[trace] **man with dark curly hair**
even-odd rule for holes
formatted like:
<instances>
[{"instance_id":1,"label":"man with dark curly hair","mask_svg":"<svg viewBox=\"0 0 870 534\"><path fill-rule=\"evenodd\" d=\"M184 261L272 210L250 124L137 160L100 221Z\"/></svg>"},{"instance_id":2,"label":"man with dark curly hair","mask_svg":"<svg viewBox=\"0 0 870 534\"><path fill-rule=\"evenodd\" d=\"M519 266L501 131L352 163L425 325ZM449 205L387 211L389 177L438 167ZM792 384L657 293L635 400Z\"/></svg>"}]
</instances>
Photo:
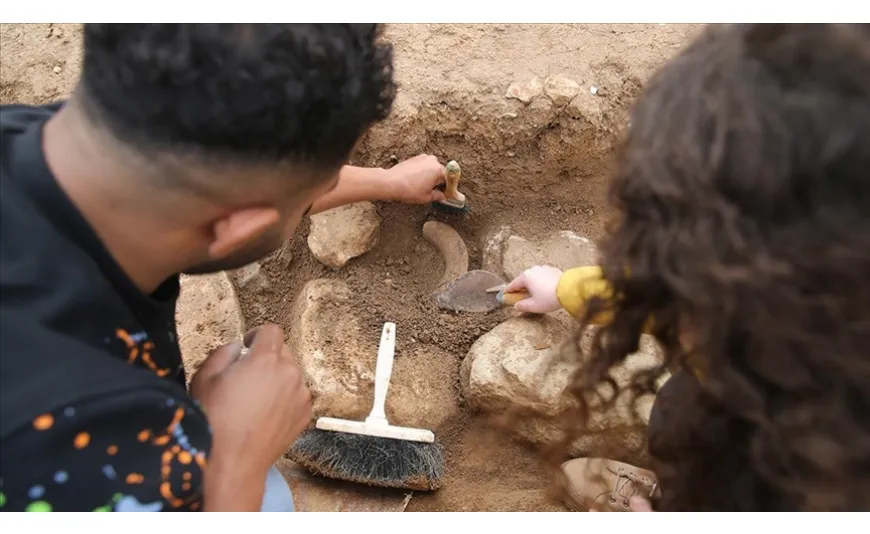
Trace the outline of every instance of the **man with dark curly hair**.
<instances>
[{"instance_id":1,"label":"man with dark curly hair","mask_svg":"<svg viewBox=\"0 0 870 534\"><path fill-rule=\"evenodd\" d=\"M292 495L274 464L310 420L310 395L279 328L270 324L248 333L246 340L216 350L193 379L189 396L173 320L181 273L206 273L241 267L270 253L289 239L304 215L362 199L424 203L444 198L434 187L443 179L443 168L433 156L419 156L388 171L344 166L353 148L369 127L388 116L395 94L391 47L383 42L377 24L178 24L134 25L93 24L85 26L83 70L70 100L42 107L4 106L0 109L2 187L0 221L0 326L0 510L54 511L293 510Z\"/></svg>"},{"instance_id":2,"label":"man with dark curly hair","mask_svg":"<svg viewBox=\"0 0 870 534\"><path fill-rule=\"evenodd\" d=\"M561 271L540 265L520 275L506 290L526 287L533 296L516 307L539 314L564 307L582 320L572 357L583 364L571 385L580 407L564 415L569 434L565 446L585 431L590 403L598 410L613 409L617 398L632 400L655 391L658 380L676 370L659 391L649 419L649 448L652 471L604 458L576 458L561 465L568 484L566 501L574 510L645 511L862 511L870 509L870 246L870 25L764 24L711 27L653 78L633 109L631 129L620 148L612 193L619 220L602 245L600 265ZM636 373L630 387L598 397L613 368L638 349L642 332L656 336L665 352L659 367ZM581 349L582 331L597 324L589 352Z\"/></svg>"}]
</instances>

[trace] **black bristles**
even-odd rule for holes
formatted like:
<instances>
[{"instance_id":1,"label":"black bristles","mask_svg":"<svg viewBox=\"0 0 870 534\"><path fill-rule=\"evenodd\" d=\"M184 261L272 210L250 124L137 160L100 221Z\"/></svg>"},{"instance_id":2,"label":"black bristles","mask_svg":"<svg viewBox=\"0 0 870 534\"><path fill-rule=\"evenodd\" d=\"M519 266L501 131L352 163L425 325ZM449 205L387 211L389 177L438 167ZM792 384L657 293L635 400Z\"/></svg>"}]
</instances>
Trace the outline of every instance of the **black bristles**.
<instances>
[{"instance_id":1,"label":"black bristles","mask_svg":"<svg viewBox=\"0 0 870 534\"><path fill-rule=\"evenodd\" d=\"M436 490L440 487L443 474L443 451L439 443L425 443L313 429L304 432L286 453L286 457L306 468L315 474L329 478L354 482L372 486L428 491Z\"/></svg>"},{"instance_id":2,"label":"black bristles","mask_svg":"<svg viewBox=\"0 0 870 534\"><path fill-rule=\"evenodd\" d=\"M431 204L432 208L437 210L443 213L451 215L463 215L467 214L471 210L467 202L461 207L443 202L432 202Z\"/></svg>"},{"instance_id":3,"label":"black bristles","mask_svg":"<svg viewBox=\"0 0 870 534\"><path fill-rule=\"evenodd\" d=\"M471 210L466 197L464 204L460 206L456 204L456 201L447 200L431 202L431 207L436 210L449 215L465 215ZM435 189L443 192L446 188L446 184L441 182Z\"/></svg>"}]
</instances>

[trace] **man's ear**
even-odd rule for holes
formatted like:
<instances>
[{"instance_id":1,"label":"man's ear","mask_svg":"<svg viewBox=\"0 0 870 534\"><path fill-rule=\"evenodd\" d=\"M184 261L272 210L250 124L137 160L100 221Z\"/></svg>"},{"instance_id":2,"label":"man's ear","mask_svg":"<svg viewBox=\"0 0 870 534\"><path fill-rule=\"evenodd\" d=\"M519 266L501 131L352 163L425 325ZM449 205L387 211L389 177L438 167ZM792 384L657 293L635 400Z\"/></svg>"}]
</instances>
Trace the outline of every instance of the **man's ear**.
<instances>
[{"instance_id":1,"label":"man's ear","mask_svg":"<svg viewBox=\"0 0 870 534\"><path fill-rule=\"evenodd\" d=\"M280 222L280 213L274 208L258 207L238 210L214 222L212 228L213 238L208 250L210 256L214 259L224 258L236 250L243 248L248 243L253 242Z\"/></svg>"}]
</instances>

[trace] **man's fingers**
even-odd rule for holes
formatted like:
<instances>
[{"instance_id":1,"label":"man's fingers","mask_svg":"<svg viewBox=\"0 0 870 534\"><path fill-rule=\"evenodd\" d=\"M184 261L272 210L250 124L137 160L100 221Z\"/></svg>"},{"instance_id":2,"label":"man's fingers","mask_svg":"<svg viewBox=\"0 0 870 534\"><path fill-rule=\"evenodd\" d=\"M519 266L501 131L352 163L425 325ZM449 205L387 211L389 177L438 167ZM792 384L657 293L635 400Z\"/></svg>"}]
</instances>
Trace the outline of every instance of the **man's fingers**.
<instances>
[{"instance_id":1,"label":"man's fingers","mask_svg":"<svg viewBox=\"0 0 870 534\"><path fill-rule=\"evenodd\" d=\"M198 380L207 380L219 374L237 360L241 353L242 345L241 341L236 341L220 347L211 352L202 366L197 373Z\"/></svg>"},{"instance_id":2,"label":"man's fingers","mask_svg":"<svg viewBox=\"0 0 870 534\"><path fill-rule=\"evenodd\" d=\"M272 324L266 324L248 331L245 335L245 345L249 347L251 356L256 354L273 352L280 353L284 344L284 334L282 329L276 325Z\"/></svg>"},{"instance_id":3,"label":"man's fingers","mask_svg":"<svg viewBox=\"0 0 870 534\"><path fill-rule=\"evenodd\" d=\"M303 379L298 386L297 395L292 402L287 405L287 409L296 416L292 419L295 423L291 430L296 437L303 432L308 426L311 419L312 411L312 397L310 391Z\"/></svg>"},{"instance_id":4,"label":"man's fingers","mask_svg":"<svg viewBox=\"0 0 870 534\"><path fill-rule=\"evenodd\" d=\"M435 202L439 202L445 200L446 198L445 194L441 191L437 190L433 190L432 193L431 200Z\"/></svg>"}]
</instances>

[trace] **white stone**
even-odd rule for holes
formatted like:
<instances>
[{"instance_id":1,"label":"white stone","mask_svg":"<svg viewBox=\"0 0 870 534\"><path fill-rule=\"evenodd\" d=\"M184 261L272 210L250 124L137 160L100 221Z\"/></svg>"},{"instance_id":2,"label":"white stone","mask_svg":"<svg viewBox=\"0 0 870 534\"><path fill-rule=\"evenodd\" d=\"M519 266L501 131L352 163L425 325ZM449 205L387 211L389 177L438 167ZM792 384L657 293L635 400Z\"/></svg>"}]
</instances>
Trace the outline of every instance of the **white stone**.
<instances>
[{"instance_id":1,"label":"white stone","mask_svg":"<svg viewBox=\"0 0 870 534\"><path fill-rule=\"evenodd\" d=\"M191 276L185 275L181 277L181 288L176 307L176 321L177 333L182 356L188 378L200 367L212 350L228 343L242 339L244 330L244 321L235 291L225 271L213 274Z\"/></svg>"},{"instance_id":2,"label":"white stone","mask_svg":"<svg viewBox=\"0 0 870 534\"><path fill-rule=\"evenodd\" d=\"M586 121L599 129L603 129L607 127L607 114L610 110L605 99L600 98L600 94L596 89L596 93L577 95L568 105L567 112L572 118Z\"/></svg>"},{"instance_id":3,"label":"white stone","mask_svg":"<svg viewBox=\"0 0 870 534\"><path fill-rule=\"evenodd\" d=\"M374 205L370 202L361 202L339 207L311 216L311 226L307 241L312 254L322 263L335 270L340 269L352 259L367 252L376 245L379 234L380 218Z\"/></svg>"},{"instance_id":4,"label":"white stone","mask_svg":"<svg viewBox=\"0 0 870 534\"><path fill-rule=\"evenodd\" d=\"M560 440L561 426L560 416L577 405L568 389L574 375L580 369L579 358L567 359L563 356L573 349L565 346L577 326L564 312L539 318L516 317L508 320L480 338L473 344L461 367L460 382L466 399L471 407L493 415L514 413L518 416L511 427L521 439L536 445L550 445ZM653 398L648 395L639 400L636 414L628 393L622 393L613 408L602 412L592 409L587 431L571 445L575 455L595 454L614 455L624 459L643 459L646 447L646 429ZM643 336L640 351L629 356L625 362L612 370L611 374L621 388L626 386L636 370L653 368L660 364L661 358L657 344L647 336ZM591 330L583 339L587 344Z\"/></svg>"},{"instance_id":5,"label":"white stone","mask_svg":"<svg viewBox=\"0 0 870 534\"><path fill-rule=\"evenodd\" d=\"M504 273L502 268L504 247L506 240L511 236L512 230L510 226L505 225L496 228L486 234L482 242L482 269L488 271L492 272L500 276Z\"/></svg>"},{"instance_id":6,"label":"white stone","mask_svg":"<svg viewBox=\"0 0 870 534\"><path fill-rule=\"evenodd\" d=\"M559 74L548 77L544 83L544 91L556 106L565 106L580 92L580 85L575 81L561 74Z\"/></svg>"},{"instance_id":7,"label":"white stone","mask_svg":"<svg viewBox=\"0 0 870 534\"><path fill-rule=\"evenodd\" d=\"M570 231L559 231L539 241L532 241L519 236L513 235L507 238L503 245L502 260L502 272L507 281L512 280L526 269L536 265L549 265L564 270L580 266L592 265L598 262L598 254L597 249L592 241L587 238Z\"/></svg>"},{"instance_id":8,"label":"white stone","mask_svg":"<svg viewBox=\"0 0 870 534\"><path fill-rule=\"evenodd\" d=\"M522 81L515 81L511 83L506 92L505 97L506 98L519 100L525 104L529 104L533 100L540 95L543 90L543 84L537 76L530 79Z\"/></svg>"}]
</instances>

